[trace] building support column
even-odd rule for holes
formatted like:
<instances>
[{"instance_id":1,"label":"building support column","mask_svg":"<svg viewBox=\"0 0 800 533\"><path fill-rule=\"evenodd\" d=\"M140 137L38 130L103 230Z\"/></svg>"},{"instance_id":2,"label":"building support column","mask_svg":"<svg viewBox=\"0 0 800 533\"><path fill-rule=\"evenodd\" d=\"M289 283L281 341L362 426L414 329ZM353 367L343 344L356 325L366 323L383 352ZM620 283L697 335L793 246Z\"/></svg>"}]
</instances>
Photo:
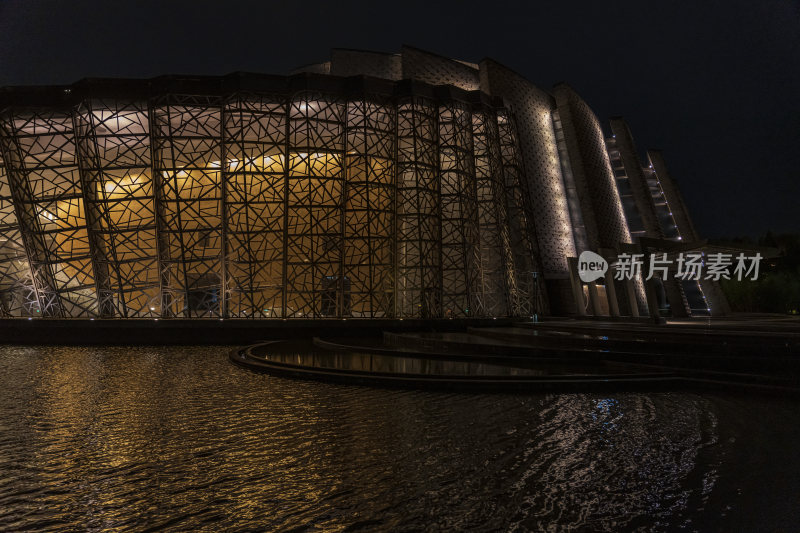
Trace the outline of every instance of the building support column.
<instances>
[{"instance_id":1,"label":"building support column","mask_svg":"<svg viewBox=\"0 0 800 533\"><path fill-rule=\"evenodd\" d=\"M648 308L650 312L650 318L657 324L666 322L661 316L659 311L658 300L656 293L656 288L654 279L651 279L644 282Z\"/></svg>"},{"instance_id":2,"label":"building support column","mask_svg":"<svg viewBox=\"0 0 800 533\"><path fill-rule=\"evenodd\" d=\"M599 299L599 293L598 293L596 281L591 281L593 282L588 283L588 293L593 315L597 317L598 316L604 316L601 305Z\"/></svg>"},{"instance_id":3,"label":"building support column","mask_svg":"<svg viewBox=\"0 0 800 533\"><path fill-rule=\"evenodd\" d=\"M605 274L605 282L606 294L608 302L609 313L611 317L620 317L619 303L617 297L614 277L610 268Z\"/></svg>"},{"instance_id":4,"label":"building support column","mask_svg":"<svg viewBox=\"0 0 800 533\"><path fill-rule=\"evenodd\" d=\"M640 317L637 298L635 292L635 287L634 283L632 279L626 279L625 284L625 292L627 296L628 303L631 314L632 317L636 318Z\"/></svg>"},{"instance_id":5,"label":"building support column","mask_svg":"<svg viewBox=\"0 0 800 533\"><path fill-rule=\"evenodd\" d=\"M576 307L576 314L579 316L586 316L586 312L583 295L582 285L577 275L577 257L567 257L567 263L571 288Z\"/></svg>"},{"instance_id":6,"label":"building support column","mask_svg":"<svg viewBox=\"0 0 800 533\"><path fill-rule=\"evenodd\" d=\"M600 248L598 251L601 256L605 258L609 265L608 269L604 275L604 279L608 304L609 315L612 317L620 317L620 309L616 287L614 277L614 271L611 266L616 259L616 253L613 249L607 248Z\"/></svg>"}]
</instances>

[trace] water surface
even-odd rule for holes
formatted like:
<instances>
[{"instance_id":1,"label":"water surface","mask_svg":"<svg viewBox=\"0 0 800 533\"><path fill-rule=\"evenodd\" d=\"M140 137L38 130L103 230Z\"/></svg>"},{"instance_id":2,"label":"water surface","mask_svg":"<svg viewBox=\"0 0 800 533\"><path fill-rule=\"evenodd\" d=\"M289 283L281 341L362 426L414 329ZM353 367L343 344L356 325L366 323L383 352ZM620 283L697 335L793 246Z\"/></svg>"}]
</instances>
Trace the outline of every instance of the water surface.
<instances>
[{"instance_id":1,"label":"water surface","mask_svg":"<svg viewBox=\"0 0 800 533\"><path fill-rule=\"evenodd\" d=\"M59 348L0 347L0 530L141 530L167 528L178 530L403 530L686 531L794 531L800 521L800 402L752 395L673 393L482 395L391 390L288 380L250 372L228 363L226 347Z\"/></svg>"}]
</instances>

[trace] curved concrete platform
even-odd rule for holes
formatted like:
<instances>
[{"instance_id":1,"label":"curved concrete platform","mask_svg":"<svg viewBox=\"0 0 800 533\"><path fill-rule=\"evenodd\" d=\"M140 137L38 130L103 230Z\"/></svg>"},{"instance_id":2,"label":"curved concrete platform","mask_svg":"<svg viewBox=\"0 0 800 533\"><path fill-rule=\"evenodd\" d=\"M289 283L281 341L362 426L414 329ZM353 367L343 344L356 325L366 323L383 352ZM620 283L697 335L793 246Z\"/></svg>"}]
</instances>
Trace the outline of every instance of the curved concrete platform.
<instances>
[{"instance_id":1,"label":"curved concrete platform","mask_svg":"<svg viewBox=\"0 0 800 533\"><path fill-rule=\"evenodd\" d=\"M289 362L286 357L276 357L274 353L290 345L294 341L274 341L257 344L230 352L231 361L248 369L283 377L329 382L395 388L429 389L486 392L508 392L566 391L577 392L619 390L653 390L674 389L681 386L680 378L670 373L661 371L635 372L608 372L601 374L575 373L545 374L543 370L474 362L457 361L443 356L433 357L429 354L417 354L416 356L360 353L356 357L369 357L371 366L373 358L395 359L397 364L394 370L387 370L383 364L377 365L378 369L369 369L362 365L343 365L339 368L323 364L310 364L301 357L295 362ZM429 372L419 372L419 366L403 364L410 361L430 361ZM453 372L460 365L473 365L460 368L483 368L486 372L480 373ZM352 352L329 350L332 357L352 355ZM506 368L506 373L493 372L493 368ZM442 371L448 364L452 363L450 371ZM397 371L404 366L407 371Z\"/></svg>"},{"instance_id":2,"label":"curved concrete platform","mask_svg":"<svg viewBox=\"0 0 800 533\"><path fill-rule=\"evenodd\" d=\"M370 346L363 342L353 344L315 339L315 342L273 341L254 345L233 351L229 357L234 363L252 370L290 378L381 387L453 390L483 392L526 392L549 391L576 392L602 391L708 389L796 396L800 391L800 385L795 377L776 374L739 372L718 368L697 368L664 364L658 358L620 359L620 355L607 352L594 360L558 360L489 354L455 354L390 346Z\"/></svg>"},{"instance_id":3,"label":"curved concrete platform","mask_svg":"<svg viewBox=\"0 0 800 533\"><path fill-rule=\"evenodd\" d=\"M800 356L800 337L789 334L764 334L748 331L690 331L665 327L647 329L612 327L605 327L597 325L519 324L512 327L468 327L467 332L508 342L512 340L519 343L542 348L565 349L569 348L594 349L619 352L665 354L698 351L708 354L735 356Z\"/></svg>"},{"instance_id":4,"label":"curved concrete platform","mask_svg":"<svg viewBox=\"0 0 800 533\"><path fill-rule=\"evenodd\" d=\"M528 366L534 364L585 365L599 360L605 355L590 351L571 350L561 351L535 348L521 343L506 342L469 333L439 333L433 334L384 332L382 345L376 344L374 340L360 339L322 339L315 337L312 344L324 349L343 351L358 351L365 350L375 354L449 359L459 361L473 361Z\"/></svg>"},{"instance_id":5,"label":"curved concrete platform","mask_svg":"<svg viewBox=\"0 0 800 533\"><path fill-rule=\"evenodd\" d=\"M592 330L599 331L597 324L588 324L579 331L556 330L554 325L541 329L537 326L524 326L501 328L469 328L466 333L386 333L383 340L393 345L413 349L449 352L484 353L500 356L512 347L514 354L524 358L526 351L530 359L544 358L574 361L578 364L587 361L602 361L608 365L619 365L630 370L672 372L687 378L727 382L746 387L774 387L781 390L800 390L800 354L796 353L792 335L770 335L766 338L756 335L749 337L728 336L722 331L716 331L708 337L717 343L702 343L665 328L643 334L618 327L602 329L603 335L594 334Z\"/></svg>"}]
</instances>

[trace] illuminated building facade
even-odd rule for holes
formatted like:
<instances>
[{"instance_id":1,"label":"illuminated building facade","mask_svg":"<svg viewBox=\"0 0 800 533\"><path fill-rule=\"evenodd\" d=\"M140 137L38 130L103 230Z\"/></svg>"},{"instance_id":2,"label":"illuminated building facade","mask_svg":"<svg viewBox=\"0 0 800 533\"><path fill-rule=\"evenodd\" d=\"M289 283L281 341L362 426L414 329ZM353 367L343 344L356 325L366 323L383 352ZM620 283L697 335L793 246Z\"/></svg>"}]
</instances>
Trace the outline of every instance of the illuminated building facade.
<instances>
[{"instance_id":1,"label":"illuminated building facade","mask_svg":"<svg viewBox=\"0 0 800 533\"><path fill-rule=\"evenodd\" d=\"M305 67L288 76L237 74L221 77L165 77L148 80L86 80L67 87L6 88L0 96L0 293L4 316L132 318L179 317L270 318L428 318L514 316L575 313L583 304L572 289L568 260L585 249L619 250L621 244L633 242L604 135L595 115L573 90L561 84L549 94L491 59L470 65L405 46L397 55L334 49L331 61ZM643 287L630 283L602 293L616 297L620 314L648 313Z\"/></svg>"}]
</instances>

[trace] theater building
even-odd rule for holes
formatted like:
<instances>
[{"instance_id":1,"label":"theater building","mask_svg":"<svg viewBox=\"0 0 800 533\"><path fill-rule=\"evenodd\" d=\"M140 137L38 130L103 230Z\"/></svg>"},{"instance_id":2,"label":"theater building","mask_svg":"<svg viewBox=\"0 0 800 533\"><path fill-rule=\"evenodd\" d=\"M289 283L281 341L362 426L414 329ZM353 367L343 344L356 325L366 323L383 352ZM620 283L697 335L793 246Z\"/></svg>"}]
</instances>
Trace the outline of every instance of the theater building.
<instances>
[{"instance_id":1,"label":"theater building","mask_svg":"<svg viewBox=\"0 0 800 533\"><path fill-rule=\"evenodd\" d=\"M335 49L329 61L304 67L288 75L235 74L218 77L166 76L147 80L87 79L69 86L4 88L0 94L0 297L5 317L110 318L440 318L594 314L653 315L655 304L675 316L725 312L725 301L715 283L662 282L656 288L610 278L582 286L569 266L583 249L611 257L627 249L675 245L684 249L701 246L685 206L659 152L651 151L643 164L624 120L613 119L606 131L588 105L566 84L544 91L491 58L474 65L408 47L395 54ZM648 298L647 290L660 290L661 299Z\"/></svg>"}]
</instances>

